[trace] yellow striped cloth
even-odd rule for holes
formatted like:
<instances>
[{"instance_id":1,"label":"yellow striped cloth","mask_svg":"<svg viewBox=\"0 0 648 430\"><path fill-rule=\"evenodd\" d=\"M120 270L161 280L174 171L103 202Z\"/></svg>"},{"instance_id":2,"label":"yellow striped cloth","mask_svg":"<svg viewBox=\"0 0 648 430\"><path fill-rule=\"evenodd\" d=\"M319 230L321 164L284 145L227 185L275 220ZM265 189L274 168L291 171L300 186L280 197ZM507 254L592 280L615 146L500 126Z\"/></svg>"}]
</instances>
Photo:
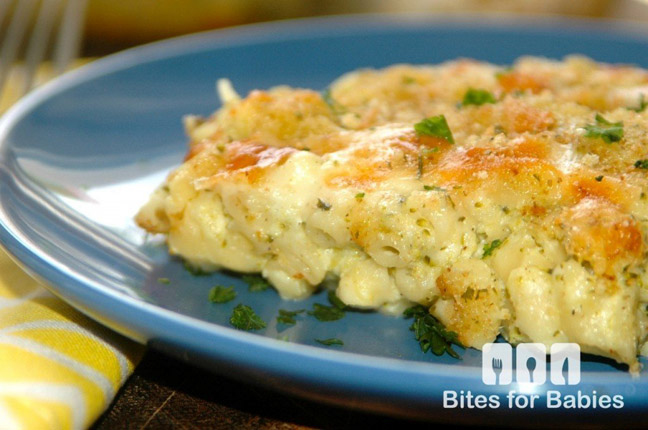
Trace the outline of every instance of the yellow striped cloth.
<instances>
[{"instance_id":1,"label":"yellow striped cloth","mask_svg":"<svg viewBox=\"0 0 648 430\"><path fill-rule=\"evenodd\" d=\"M114 333L84 316L50 293L27 275L0 248L0 430L23 429L81 429L89 427L107 407L140 358L144 347Z\"/></svg>"},{"instance_id":2,"label":"yellow striped cloth","mask_svg":"<svg viewBox=\"0 0 648 430\"><path fill-rule=\"evenodd\" d=\"M0 430L83 429L89 427L108 406L141 357L144 347L116 334L86 317L50 293L20 269L0 247ZM24 76L23 66L17 63L8 71L7 82L0 94L0 114L19 98L18 89ZM37 84L52 78L50 65L45 64L38 68ZM72 67L86 63L90 59L78 59Z\"/></svg>"}]
</instances>

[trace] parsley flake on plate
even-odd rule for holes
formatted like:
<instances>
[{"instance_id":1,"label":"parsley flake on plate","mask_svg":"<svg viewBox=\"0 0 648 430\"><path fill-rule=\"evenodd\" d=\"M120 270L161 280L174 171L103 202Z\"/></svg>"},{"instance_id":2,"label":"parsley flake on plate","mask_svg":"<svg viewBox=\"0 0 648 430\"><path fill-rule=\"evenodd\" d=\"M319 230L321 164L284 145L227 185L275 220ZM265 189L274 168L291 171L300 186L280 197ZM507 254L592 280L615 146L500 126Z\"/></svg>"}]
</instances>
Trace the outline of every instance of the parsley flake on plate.
<instances>
[{"instance_id":1,"label":"parsley flake on plate","mask_svg":"<svg viewBox=\"0 0 648 430\"><path fill-rule=\"evenodd\" d=\"M324 321L325 322L339 320L345 316L345 311L335 306L328 306L316 303L313 306L313 310L308 312L309 315L313 316L320 321Z\"/></svg>"},{"instance_id":2,"label":"parsley flake on plate","mask_svg":"<svg viewBox=\"0 0 648 430\"><path fill-rule=\"evenodd\" d=\"M448 330L434 317L428 311L428 309L421 305L416 305L405 310L404 315L407 318L415 318L409 329L414 332L416 340L419 342L421 349L424 353L431 350L435 355L440 356L447 352L452 357L457 359L461 358L458 354L452 347L453 344L462 347L464 346L459 342L457 333Z\"/></svg>"},{"instance_id":3,"label":"parsley flake on plate","mask_svg":"<svg viewBox=\"0 0 648 430\"><path fill-rule=\"evenodd\" d=\"M279 314L277 317L277 322L286 325L295 325L296 321L295 317L299 314L303 313L304 311L303 309L294 311L290 311L282 309L279 309Z\"/></svg>"},{"instance_id":4,"label":"parsley flake on plate","mask_svg":"<svg viewBox=\"0 0 648 430\"><path fill-rule=\"evenodd\" d=\"M595 119L596 124L590 124L583 127L586 131L585 137L600 138L605 142L609 144L620 141L623 137L624 133L623 126L623 122L611 122L606 119L600 114L596 114Z\"/></svg>"},{"instance_id":5,"label":"parsley flake on plate","mask_svg":"<svg viewBox=\"0 0 648 430\"><path fill-rule=\"evenodd\" d=\"M337 308L341 310L346 310L347 306L337 295L334 290L329 290L327 296L327 298L330 304Z\"/></svg>"},{"instance_id":6,"label":"parsley flake on plate","mask_svg":"<svg viewBox=\"0 0 648 430\"><path fill-rule=\"evenodd\" d=\"M248 286L249 291L254 292L259 292L264 291L271 287L271 284L260 275L242 275L242 279Z\"/></svg>"},{"instance_id":7,"label":"parsley flake on plate","mask_svg":"<svg viewBox=\"0 0 648 430\"><path fill-rule=\"evenodd\" d=\"M230 320L231 325L240 330L259 330L266 327L266 323L255 313L251 307L239 303L233 310Z\"/></svg>"},{"instance_id":8,"label":"parsley flake on plate","mask_svg":"<svg viewBox=\"0 0 648 430\"><path fill-rule=\"evenodd\" d=\"M455 143L452 133L448 125L444 114L423 119L423 120L414 125L414 129L419 136L429 136L441 138L452 144Z\"/></svg>"},{"instance_id":9,"label":"parsley flake on plate","mask_svg":"<svg viewBox=\"0 0 648 430\"><path fill-rule=\"evenodd\" d=\"M496 99L494 95L490 92L486 90L480 89L469 88L466 92L464 96L461 104L462 106L473 105L479 106L488 103L492 104L496 103Z\"/></svg>"},{"instance_id":10,"label":"parsley flake on plate","mask_svg":"<svg viewBox=\"0 0 648 430\"><path fill-rule=\"evenodd\" d=\"M342 346L344 345L343 341L337 338L329 338L327 339L315 339L315 341L323 345L330 346L336 345L337 346Z\"/></svg>"},{"instance_id":11,"label":"parsley flake on plate","mask_svg":"<svg viewBox=\"0 0 648 430\"><path fill-rule=\"evenodd\" d=\"M210 302L215 303L225 303L230 301L234 299L237 295L236 291L234 291L233 287L216 286L210 289L208 297Z\"/></svg>"}]
</instances>

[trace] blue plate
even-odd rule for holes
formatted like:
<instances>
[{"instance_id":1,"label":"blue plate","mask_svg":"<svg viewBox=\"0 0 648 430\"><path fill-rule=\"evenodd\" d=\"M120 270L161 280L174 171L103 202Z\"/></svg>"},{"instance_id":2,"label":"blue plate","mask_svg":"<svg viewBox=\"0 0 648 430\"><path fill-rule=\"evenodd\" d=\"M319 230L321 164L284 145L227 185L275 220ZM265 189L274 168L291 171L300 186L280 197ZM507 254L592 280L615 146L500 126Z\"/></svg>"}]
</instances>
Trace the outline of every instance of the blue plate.
<instances>
[{"instance_id":1,"label":"blue plate","mask_svg":"<svg viewBox=\"0 0 648 430\"><path fill-rule=\"evenodd\" d=\"M168 171L180 162L186 143L180 119L187 113L207 115L218 107L213 84L218 77L230 77L240 92L282 84L322 89L342 73L361 67L380 67L395 63L435 63L459 57L469 57L505 64L524 54L558 57L577 52L602 61L635 63L648 68L648 36L625 28L602 30L601 24L575 21L541 21L493 22L403 16L319 19L252 26L182 38L134 49L93 63L34 92L3 117L0 128L0 241L31 274L48 284L54 292L95 319L136 340L146 342L213 371L316 400L395 415L456 422L513 423L533 415L533 424L559 416L563 424L595 418L597 423L634 419L648 411L648 380L645 374L633 379L625 370L604 360L585 360L580 386L485 386L481 380L481 353L474 350L461 351L462 360L422 353L404 318L349 311L343 320L325 323L301 313L294 328L276 324L278 309L310 309L313 303L327 303L323 293L301 302L282 302L273 290L252 293L236 275L225 273L196 278L183 269L181 262L169 257L161 238L148 238L132 222L133 215ZM567 409L542 406L548 389L564 394L622 395L624 409ZM500 408L443 408L443 390L502 396ZM233 307L241 302L250 306L268 323L268 328L255 333L236 331L227 323ZM217 305L207 301L209 288L216 284L235 285L239 296L232 303ZM534 409L507 408L505 395L510 391L541 396ZM314 339L342 338L344 346L323 347ZM169 278L170 284L159 283L159 278Z\"/></svg>"}]
</instances>

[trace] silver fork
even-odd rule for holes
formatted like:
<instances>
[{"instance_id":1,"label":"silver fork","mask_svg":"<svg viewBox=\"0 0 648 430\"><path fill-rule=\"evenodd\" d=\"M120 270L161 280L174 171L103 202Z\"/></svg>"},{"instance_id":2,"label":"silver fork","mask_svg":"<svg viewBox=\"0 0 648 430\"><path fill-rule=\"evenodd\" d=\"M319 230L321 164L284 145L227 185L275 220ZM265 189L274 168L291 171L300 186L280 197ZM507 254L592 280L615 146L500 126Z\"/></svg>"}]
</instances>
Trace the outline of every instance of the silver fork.
<instances>
[{"instance_id":1,"label":"silver fork","mask_svg":"<svg viewBox=\"0 0 648 430\"><path fill-rule=\"evenodd\" d=\"M492 361L492 368L495 375L495 384L499 386L499 379L503 369L502 366L502 360L497 358L493 358Z\"/></svg>"},{"instance_id":2,"label":"silver fork","mask_svg":"<svg viewBox=\"0 0 648 430\"><path fill-rule=\"evenodd\" d=\"M87 0L0 0L0 96L7 90L6 85L10 70L18 60L24 60L23 78L16 93L19 98L34 88L37 69L51 51L53 76L63 73L78 55L80 49L85 12Z\"/></svg>"}]
</instances>

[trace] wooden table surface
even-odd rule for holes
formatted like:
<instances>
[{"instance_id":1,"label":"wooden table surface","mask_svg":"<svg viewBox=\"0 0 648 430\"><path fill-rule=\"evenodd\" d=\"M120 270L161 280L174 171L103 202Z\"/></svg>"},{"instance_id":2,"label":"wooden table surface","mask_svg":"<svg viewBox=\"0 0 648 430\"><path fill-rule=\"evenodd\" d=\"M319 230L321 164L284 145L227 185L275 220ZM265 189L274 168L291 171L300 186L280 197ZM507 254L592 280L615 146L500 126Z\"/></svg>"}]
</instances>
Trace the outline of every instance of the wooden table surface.
<instances>
[{"instance_id":1,"label":"wooden table surface","mask_svg":"<svg viewBox=\"0 0 648 430\"><path fill-rule=\"evenodd\" d=\"M219 376L186 364L157 351L149 350L135 372L120 391L110 408L93 426L91 430L136 429L257 429L265 430L276 429L289 430L318 428L329 429L374 429L384 426L395 429L406 428L410 430L442 428L449 429L448 425L407 421L319 404L314 402L277 393Z\"/></svg>"}]
</instances>

